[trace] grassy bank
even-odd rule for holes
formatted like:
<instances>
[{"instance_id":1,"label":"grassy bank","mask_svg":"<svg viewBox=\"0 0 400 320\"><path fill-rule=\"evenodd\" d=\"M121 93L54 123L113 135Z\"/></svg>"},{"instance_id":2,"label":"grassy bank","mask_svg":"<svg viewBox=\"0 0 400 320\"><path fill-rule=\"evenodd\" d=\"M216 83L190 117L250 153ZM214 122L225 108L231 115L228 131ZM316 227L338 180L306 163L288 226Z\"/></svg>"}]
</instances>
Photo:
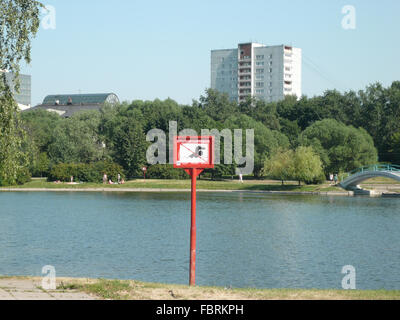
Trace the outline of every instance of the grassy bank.
<instances>
[{"instance_id":1,"label":"grassy bank","mask_svg":"<svg viewBox=\"0 0 400 320\"><path fill-rule=\"evenodd\" d=\"M400 300L400 291L372 290L365 291L359 290L319 290L313 289L309 290L295 289L232 289L216 287L191 287L180 285L150 283L128 280L81 279L64 278L57 280L57 290L66 292L71 291L79 291L91 294L101 299L122 300L227 300L322 300Z\"/></svg>"},{"instance_id":2,"label":"grassy bank","mask_svg":"<svg viewBox=\"0 0 400 320\"><path fill-rule=\"evenodd\" d=\"M183 285L148 283L130 280L81 279L75 278L57 278L57 290L53 291L47 291L41 288L41 284L42 278L36 277L0 277L0 279L7 279L10 285L21 286L20 281L32 281L36 287L51 294L58 293L72 293L81 292L89 294L94 298L108 300L400 300L400 290L333 290L301 289L236 289L216 287L191 287Z\"/></svg>"},{"instance_id":3,"label":"grassy bank","mask_svg":"<svg viewBox=\"0 0 400 320\"><path fill-rule=\"evenodd\" d=\"M286 182L283 186L280 181L262 180L247 180L242 183L236 180L225 180L219 181L199 180L196 187L200 190L237 190L260 191L282 191L305 192L318 192L339 191L343 191L342 189L328 184L318 185L303 185L299 186L297 182ZM19 189L105 189L103 188L117 189L190 189L191 184L190 180L132 180L122 185L108 185L92 183L83 183L75 185L64 183L57 184L52 182L47 182L46 179L35 179L21 186L12 187Z\"/></svg>"}]
</instances>

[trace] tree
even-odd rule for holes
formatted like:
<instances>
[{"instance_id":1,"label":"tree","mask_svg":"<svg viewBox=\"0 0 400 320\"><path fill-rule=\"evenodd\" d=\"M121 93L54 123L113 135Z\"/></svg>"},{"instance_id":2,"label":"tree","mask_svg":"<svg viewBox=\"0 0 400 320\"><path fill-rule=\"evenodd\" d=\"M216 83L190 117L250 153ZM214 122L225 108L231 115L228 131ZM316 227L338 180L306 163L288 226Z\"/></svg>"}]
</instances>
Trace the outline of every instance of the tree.
<instances>
[{"instance_id":1,"label":"tree","mask_svg":"<svg viewBox=\"0 0 400 320\"><path fill-rule=\"evenodd\" d=\"M59 126L64 120L57 113L39 109L39 110L28 111L21 113L21 119L23 123L23 127L25 131L34 141L40 152L44 152L48 153L49 146L53 141L55 128Z\"/></svg>"},{"instance_id":2,"label":"tree","mask_svg":"<svg viewBox=\"0 0 400 320\"><path fill-rule=\"evenodd\" d=\"M137 177L142 175L142 168L147 164L146 155L148 144L140 122L132 118L128 118L116 129L113 141L113 149L112 154L115 161L123 167L129 177Z\"/></svg>"},{"instance_id":3,"label":"tree","mask_svg":"<svg viewBox=\"0 0 400 320\"><path fill-rule=\"evenodd\" d=\"M324 119L313 124L304 131L299 138L299 144L305 146L312 146L314 150L320 157L323 163L324 169L326 174L337 172L347 172L363 166L376 163L378 159L376 149L372 138L363 128L357 129L352 126L347 126L333 119Z\"/></svg>"},{"instance_id":4,"label":"tree","mask_svg":"<svg viewBox=\"0 0 400 320\"><path fill-rule=\"evenodd\" d=\"M221 93L217 91L212 89L208 89L205 96L200 96L200 102L194 101L193 105L201 108L213 119L217 121L222 121L230 116L238 113L239 109L236 101L232 101L226 93Z\"/></svg>"},{"instance_id":5,"label":"tree","mask_svg":"<svg viewBox=\"0 0 400 320\"><path fill-rule=\"evenodd\" d=\"M270 178L280 180L284 186L284 181L291 179L294 175L294 171L293 160L294 154L293 150L288 150L280 149L270 157L266 159L264 163L263 174L264 175Z\"/></svg>"},{"instance_id":6,"label":"tree","mask_svg":"<svg viewBox=\"0 0 400 320\"><path fill-rule=\"evenodd\" d=\"M47 174L49 170L50 162L47 156L47 153L40 153L37 163L36 168L36 174L39 175L41 176L39 177L43 177L43 175Z\"/></svg>"},{"instance_id":7,"label":"tree","mask_svg":"<svg viewBox=\"0 0 400 320\"><path fill-rule=\"evenodd\" d=\"M324 178L323 174L322 163L319 157L311 147L304 147L300 146L294 151L281 149L279 150L269 158L267 158L264 164L263 174L273 179L281 180L283 185L285 180L295 180L299 181L299 186L301 182L312 183L321 182Z\"/></svg>"},{"instance_id":8,"label":"tree","mask_svg":"<svg viewBox=\"0 0 400 320\"><path fill-rule=\"evenodd\" d=\"M285 135L275 130L271 130L261 123L246 115L240 115L238 116L230 116L224 123L224 127L232 130L237 129L243 129L243 154L245 154L246 129L254 129L254 176L260 176L266 156L268 157L280 148L289 148L289 140Z\"/></svg>"},{"instance_id":9,"label":"tree","mask_svg":"<svg viewBox=\"0 0 400 320\"><path fill-rule=\"evenodd\" d=\"M391 160L392 161L396 164L400 164L400 131L398 131L391 136L388 142L388 154Z\"/></svg>"},{"instance_id":10,"label":"tree","mask_svg":"<svg viewBox=\"0 0 400 320\"><path fill-rule=\"evenodd\" d=\"M39 2L31 0L0 0L0 96L0 185L15 184L22 172L26 171L27 163L25 155L21 149L22 142L24 138L24 132L20 124L18 107L13 98L13 90L18 92L19 88L18 75L19 77L19 65L22 60L30 64L31 40L37 33L39 26L39 10L42 5ZM13 83L8 83L5 70L11 72L14 78Z\"/></svg>"},{"instance_id":11,"label":"tree","mask_svg":"<svg viewBox=\"0 0 400 320\"><path fill-rule=\"evenodd\" d=\"M104 147L99 134L100 114L98 111L84 111L74 114L70 119L64 119L54 131L52 142L49 146L49 151L48 155L53 163L88 163L103 160L106 156L106 151Z\"/></svg>"},{"instance_id":12,"label":"tree","mask_svg":"<svg viewBox=\"0 0 400 320\"><path fill-rule=\"evenodd\" d=\"M292 159L293 163L292 167L294 168L294 174L293 179L294 179L300 182L304 182L308 184L317 182L321 182L325 179L323 171L322 163L320 158L314 151L311 147L307 147L300 146L296 150Z\"/></svg>"}]
</instances>

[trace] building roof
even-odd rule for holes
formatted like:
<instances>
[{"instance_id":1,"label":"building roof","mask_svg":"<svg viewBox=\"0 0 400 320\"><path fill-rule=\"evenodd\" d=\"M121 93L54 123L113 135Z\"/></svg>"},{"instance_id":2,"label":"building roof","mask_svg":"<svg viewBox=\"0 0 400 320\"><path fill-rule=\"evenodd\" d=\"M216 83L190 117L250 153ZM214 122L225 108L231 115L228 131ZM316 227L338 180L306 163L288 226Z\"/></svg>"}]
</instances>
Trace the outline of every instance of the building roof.
<instances>
[{"instance_id":1,"label":"building roof","mask_svg":"<svg viewBox=\"0 0 400 320\"><path fill-rule=\"evenodd\" d=\"M101 104L110 103L114 104L119 102L118 96L113 93L101 93L99 94L70 94L50 95L46 96L43 101L42 105L56 105L54 104L63 105L86 105Z\"/></svg>"}]
</instances>

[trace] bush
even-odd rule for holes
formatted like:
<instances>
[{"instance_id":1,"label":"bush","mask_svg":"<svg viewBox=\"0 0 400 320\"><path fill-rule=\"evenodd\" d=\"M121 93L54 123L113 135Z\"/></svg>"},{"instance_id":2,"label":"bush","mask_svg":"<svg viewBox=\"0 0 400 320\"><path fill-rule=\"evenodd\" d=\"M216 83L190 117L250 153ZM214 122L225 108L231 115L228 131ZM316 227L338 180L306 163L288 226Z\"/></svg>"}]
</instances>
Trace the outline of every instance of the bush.
<instances>
[{"instance_id":1,"label":"bush","mask_svg":"<svg viewBox=\"0 0 400 320\"><path fill-rule=\"evenodd\" d=\"M19 185L22 185L26 183L31 181L31 176L30 172L28 168L25 167L18 170L16 179L16 183Z\"/></svg>"},{"instance_id":2,"label":"bush","mask_svg":"<svg viewBox=\"0 0 400 320\"><path fill-rule=\"evenodd\" d=\"M149 167L146 176L152 179L176 179L181 180L190 178L189 177L189 175L182 169L177 169L173 168L173 165L165 165L157 164Z\"/></svg>"},{"instance_id":3,"label":"bush","mask_svg":"<svg viewBox=\"0 0 400 320\"><path fill-rule=\"evenodd\" d=\"M97 162L88 164L58 164L53 166L50 171L48 178L49 181L54 181L61 180L59 181L69 182L72 176L74 177L74 181L91 182L97 183L102 182L103 175L106 173L108 177L108 179L112 179L113 181L117 181L118 174L121 174L121 178L125 178L123 170L121 166L112 162L106 161Z\"/></svg>"}]
</instances>

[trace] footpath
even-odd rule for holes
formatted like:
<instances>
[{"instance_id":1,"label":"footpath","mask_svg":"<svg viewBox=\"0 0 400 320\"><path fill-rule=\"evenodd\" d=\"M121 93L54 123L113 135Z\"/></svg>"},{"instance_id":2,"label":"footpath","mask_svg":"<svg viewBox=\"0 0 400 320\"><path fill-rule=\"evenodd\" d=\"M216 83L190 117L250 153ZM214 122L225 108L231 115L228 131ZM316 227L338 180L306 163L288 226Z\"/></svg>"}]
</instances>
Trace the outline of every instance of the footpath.
<instances>
[{"instance_id":1,"label":"footpath","mask_svg":"<svg viewBox=\"0 0 400 320\"><path fill-rule=\"evenodd\" d=\"M70 290L66 291L62 290L44 290L41 286L41 279L19 279L7 278L1 279L0 277L0 300L96 300L96 297L78 291Z\"/></svg>"}]
</instances>

